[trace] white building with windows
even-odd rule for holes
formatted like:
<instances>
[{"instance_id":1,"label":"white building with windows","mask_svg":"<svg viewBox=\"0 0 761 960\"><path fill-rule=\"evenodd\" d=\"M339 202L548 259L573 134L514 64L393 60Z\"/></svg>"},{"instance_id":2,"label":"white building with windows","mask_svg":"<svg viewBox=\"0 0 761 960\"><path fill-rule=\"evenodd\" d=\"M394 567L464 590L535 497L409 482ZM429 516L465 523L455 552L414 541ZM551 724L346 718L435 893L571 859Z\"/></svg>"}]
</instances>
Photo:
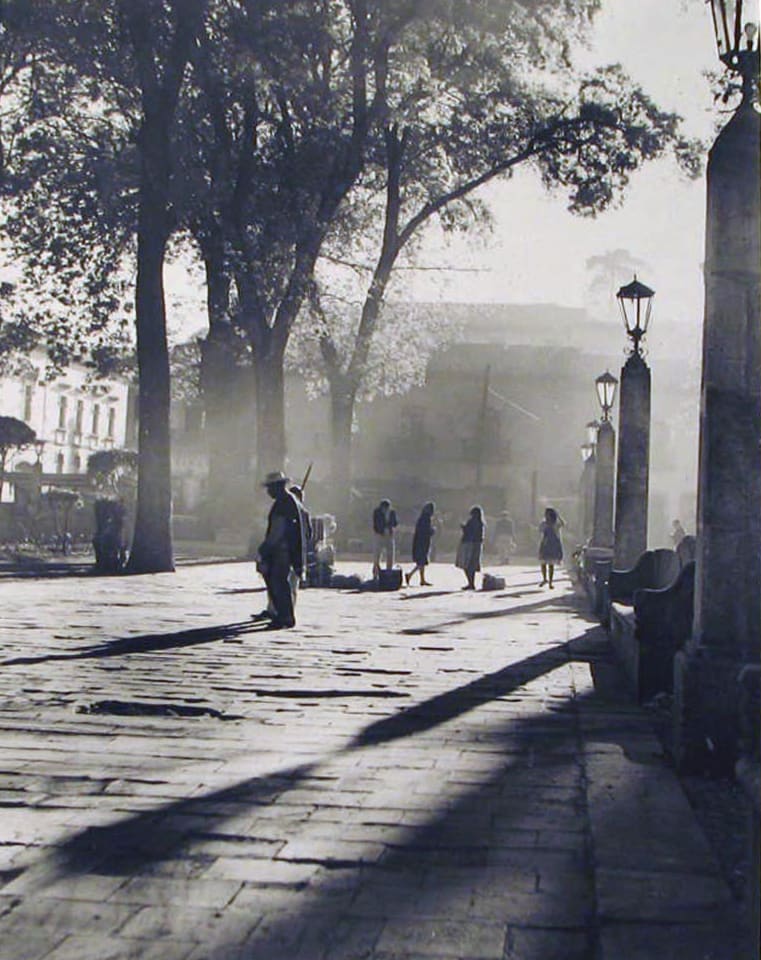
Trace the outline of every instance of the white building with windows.
<instances>
[{"instance_id":1,"label":"white building with windows","mask_svg":"<svg viewBox=\"0 0 761 960\"><path fill-rule=\"evenodd\" d=\"M80 364L72 364L56 380L45 380L46 359L43 351L34 351L18 372L0 377L0 415L11 416L23 421L34 430L40 443L37 448L10 452L6 472L25 471L40 462L44 477L86 475L88 455L98 450L135 447L133 404L129 382L120 378L96 379L90 369ZM14 500L12 481L3 492L3 500Z\"/></svg>"}]
</instances>

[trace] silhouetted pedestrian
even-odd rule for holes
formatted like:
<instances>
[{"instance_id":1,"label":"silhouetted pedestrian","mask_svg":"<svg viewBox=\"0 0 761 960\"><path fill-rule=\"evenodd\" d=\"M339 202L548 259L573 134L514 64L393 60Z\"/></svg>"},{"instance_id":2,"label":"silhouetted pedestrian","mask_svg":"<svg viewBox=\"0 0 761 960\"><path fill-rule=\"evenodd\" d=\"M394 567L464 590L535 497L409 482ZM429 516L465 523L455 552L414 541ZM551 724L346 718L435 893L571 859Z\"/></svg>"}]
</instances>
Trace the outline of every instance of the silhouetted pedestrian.
<instances>
[{"instance_id":1,"label":"silhouetted pedestrian","mask_svg":"<svg viewBox=\"0 0 761 960\"><path fill-rule=\"evenodd\" d=\"M515 551L516 547L514 522L509 512L505 510L500 513L494 528L494 548L500 563L507 564L510 562L510 554Z\"/></svg>"},{"instance_id":2,"label":"silhouetted pedestrian","mask_svg":"<svg viewBox=\"0 0 761 960\"><path fill-rule=\"evenodd\" d=\"M672 523L672 529L670 535L673 547L676 550L679 545L686 535L687 535L685 530L679 519L675 519Z\"/></svg>"},{"instance_id":3,"label":"silhouetted pedestrian","mask_svg":"<svg viewBox=\"0 0 761 960\"><path fill-rule=\"evenodd\" d=\"M486 528L481 507L476 505L471 507L469 517L465 524L461 524L462 536L457 551L455 565L464 571L468 583L463 589L467 590L475 589L475 575L481 568L481 562L485 532Z\"/></svg>"},{"instance_id":4,"label":"silhouetted pedestrian","mask_svg":"<svg viewBox=\"0 0 761 960\"><path fill-rule=\"evenodd\" d=\"M378 580L380 576L380 565L381 557L385 554L386 570L393 570L395 559L395 530L398 525L397 515L388 499L382 499L373 512L372 519L374 538L373 577Z\"/></svg>"},{"instance_id":5,"label":"silhouetted pedestrian","mask_svg":"<svg viewBox=\"0 0 761 960\"><path fill-rule=\"evenodd\" d=\"M300 509L294 497L287 489L288 478L281 470L267 474L264 483L267 492L274 502L269 513L265 539L259 547L257 566L266 583L269 601L268 614L271 618L270 628L274 629L289 628L295 626L295 618L291 585L292 576L300 577L303 570L303 535Z\"/></svg>"},{"instance_id":6,"label":"silhouetted pedestrian","mask_svg":"<svg viewBox=\"0 0 761 960\"><path fill-rule=\"evenodd\" d=\"M406 583L410 586L411 578L416 572L420 573L420 585L431 585L425 578L425 568L430 562L430 553L432 541L436 529L433 523L433 517L436 505L432 502L427 502L423 507L415 526L412 544L412 557L414 568L405 575Z\"/></svg>"},{"instance_id":7,"label":"silhouetted pedestrian","mask_svg":"<svg viewBox=\"0 0 761 960\"><path fill-rule=\"evenodd\" d=\"M544 519L539 527L541 535L538 554L541 566L542 579L540 586L548 585L550 589L554 589L553 579L555 565L563 560L563 550L559 532L564 525L564 521L552 507L545 508Z\"/></svg>"}]
</instances>

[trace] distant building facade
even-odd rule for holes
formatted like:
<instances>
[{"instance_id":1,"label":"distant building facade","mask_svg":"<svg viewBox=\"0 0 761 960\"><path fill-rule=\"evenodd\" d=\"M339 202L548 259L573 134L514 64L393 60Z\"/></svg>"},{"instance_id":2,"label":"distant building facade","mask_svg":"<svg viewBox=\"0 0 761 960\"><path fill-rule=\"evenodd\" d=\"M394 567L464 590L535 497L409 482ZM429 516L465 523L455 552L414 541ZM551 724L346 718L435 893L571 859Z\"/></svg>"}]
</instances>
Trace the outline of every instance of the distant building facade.
<instances>
[{"instance_id":1,"label":"distant building facade","mask_svg":"<svg viewBox=\"0 0 761 960\"><path fill-rule=\"evenodd\" d=\"M125 379L113 378L102 380L93 378L91 370L82 364L72 363L59 378L51 381L45 379L46 357L42 350L32 353L16 372L0 377L0 414L22 420L35 431L39 441L45 441L40 450L29 449L11 452L6 467L7 473L24 472L39 464L45 482L63 482L86 476L88 456L95 451L135 447L134 399L130 385ZM5 501L14 499L13 477L2 494Z\"/></svg>"}]
</instances>

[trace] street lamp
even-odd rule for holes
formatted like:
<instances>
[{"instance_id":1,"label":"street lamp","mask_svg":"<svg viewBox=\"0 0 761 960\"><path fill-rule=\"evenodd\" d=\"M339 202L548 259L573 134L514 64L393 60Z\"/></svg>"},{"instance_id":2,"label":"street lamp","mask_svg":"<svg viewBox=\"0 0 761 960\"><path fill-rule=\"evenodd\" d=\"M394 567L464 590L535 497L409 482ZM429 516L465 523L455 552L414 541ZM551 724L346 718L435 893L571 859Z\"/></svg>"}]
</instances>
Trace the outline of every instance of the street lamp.
<instances>
[{"instance_id":1,"label":"street lamp","mask_svg":"<svg viewBox=\"0 0 761 960\"><path fill-rule=\"evenodd\" d=\"M639 281L635 275L632 282L621 287L616 294L627 335L632 344L628 357L621 370L619 399L619 433L615 512L614 563L618 569L630 569L647 548L651 390L651 374L642 354L641 343L649 328L654 291Z\"/></svg>"},{"instance_id":2,"label":"street lamp","mask_svg":"<svg viewBox=\"0 0 761 960\"><path fill-rule=\"evenodd\" d=\"M585 427L587 439L587 444L594 448L596 444L600 423L596 420L592 420L586 423Z\"/></svg>"},{"instance_id":3,"label":"street lamp","mask_svg":"<svg viewBox=\"0 0 761 960\"><path fill-rule=\"evenodd\" d=\"M757 3L749 0L710 0L719 58L728 68L742 75L744 94L751 93L754 76L758 76L758 25L750 19L753 11L757 11Z\"/></svg>"},{"instance_id":4,"label":"street lamp","mask_svg":"<svg viewBox=\"0 0 761 960\"><path fill-rule=\"evenodd\" d=\"M607 422L613 406L618 380L608 370L605 373L596 378L595 382L598 398L602 411L602 421Z\"/></svg>"},{"instance_id":5,"label":"street lamp","mask_svg":"<svg viewBox=\"0 0 761 960\"><path fill-rule=\"evenodd\" d=\"M594 453L595 449L595 445L590 443L583 443L580 447L581 452L582 460L585 463L590 460Z\"/></svg>"},{"instance_id":6,"label":"street lamp","mask_svg":"<svg viewBox=\"0 0 761 960\"><path fill-rule=\"evenodd\" d=\"M635 274L633 282L623 286L619 289L616 295L619 303L626 332L633 344L633 353L640 355L640 342L647 332L650 320L654 291L639 281Z\"/></svg>"},{"instance_id":7,"label":"street lamp","mask_svg":"<svg viewBox=\"0 0 761 960\"><path fill-rule=\"evenodd\" d=\"M594 501L592 547L602 548L606 557L612 555L615 459L615 432L610 419L610 413L613 406L618 380L607 370L595 380L596 391L602 411L601 422L591 421L587 424L588 438L595 441L594 463L595 471Z\"/></svg>"}]
</instances>

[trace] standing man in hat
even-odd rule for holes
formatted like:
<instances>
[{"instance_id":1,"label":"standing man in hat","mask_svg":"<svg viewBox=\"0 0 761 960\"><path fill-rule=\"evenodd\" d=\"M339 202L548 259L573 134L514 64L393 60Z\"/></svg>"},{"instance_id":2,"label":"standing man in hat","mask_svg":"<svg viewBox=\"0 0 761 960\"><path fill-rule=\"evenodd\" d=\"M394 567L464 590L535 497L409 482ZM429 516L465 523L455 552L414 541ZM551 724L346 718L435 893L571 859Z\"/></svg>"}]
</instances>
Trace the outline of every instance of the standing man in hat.
<instances>
[{"instance_id":1,"label":"standing man in hat","mask_svg":"<svg viewBox=\"0 0 761 960\"><path fill-rule=\"evenodd\" d=\"M275 629L289 628L295 625L294 607L291 581L293 577L300 578L303 571L303 534L300 510L293 496L287 489L289 478L281 471L275 471L266 476L264 484L268 494L274 501L269 513L266 537L258 549L258 568L265 580L269 601L268 610L271 616L270 628Z\"/></svg>"},{"instance_id":2,"label":"standing man in hat","mask_svg":"<svg viewBox=\"0 0 761 960\"><path fill-rule=\"evenodd\" d=\"M397 515L388 499L382 499L372 515L372 520L374 535L373 579L380 579L380 565L381 557L385 552L386 570L393 570L395 560L395 530L398 525Z\"/></svg>"}]
</instances>

